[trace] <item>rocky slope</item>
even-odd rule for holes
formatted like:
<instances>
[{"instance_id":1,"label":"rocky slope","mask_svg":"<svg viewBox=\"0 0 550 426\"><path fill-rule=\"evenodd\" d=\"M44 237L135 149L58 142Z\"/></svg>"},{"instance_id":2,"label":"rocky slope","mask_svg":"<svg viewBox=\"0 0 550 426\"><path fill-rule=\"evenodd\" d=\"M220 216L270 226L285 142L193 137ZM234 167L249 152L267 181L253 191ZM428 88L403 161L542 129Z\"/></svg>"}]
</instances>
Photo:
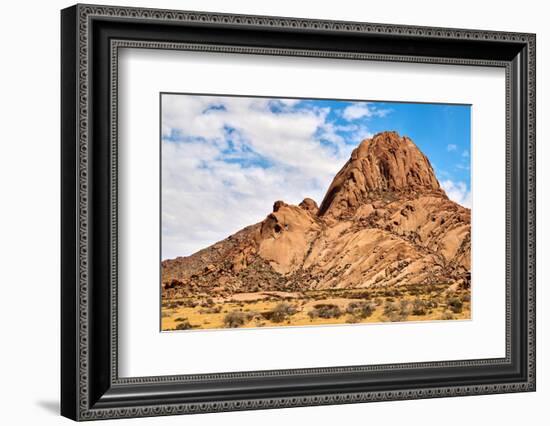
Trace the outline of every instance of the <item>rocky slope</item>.
<instances>
[{"instance_id":1,"label":"rocky slope","mask_svg":"<svg viewBox=\"0 0 550 426\"><path fill-rule=\"evenodd\" d=\"M195 294L229 295L235 293L273 290L282 291L301 291L340 288L359 288L416 284L447 283L451 286L468 286L470 277L470 210L448 199L436 178L429 161L410 139L393 132L383 132L361 142L331 184L320 206L307 197L297 206L278 201L274 202L273 211L261 222L250 226L207 248L192 255L162 262L162 296L177 297Z\"/></svg>"}]
</instances>

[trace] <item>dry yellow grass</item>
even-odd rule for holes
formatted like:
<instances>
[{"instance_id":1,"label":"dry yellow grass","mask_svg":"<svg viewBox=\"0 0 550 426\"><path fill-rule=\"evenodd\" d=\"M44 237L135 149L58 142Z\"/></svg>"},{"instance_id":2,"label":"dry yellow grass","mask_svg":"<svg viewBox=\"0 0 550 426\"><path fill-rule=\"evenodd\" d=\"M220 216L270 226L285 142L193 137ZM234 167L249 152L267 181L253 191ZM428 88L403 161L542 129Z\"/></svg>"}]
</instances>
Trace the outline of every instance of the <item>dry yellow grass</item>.
<instances>
[{"instance_id":1,"label":"dry yellow grass","mask_svg":"<svg viewBox=\"0 0 550 426\"><path fill-rule=\"evenodd\" d=\"M162 309L162 331L182 329L215 329L226 328L230 326L242 328L327 325L332 324L451 320L459 320L470 319L469 290L449 293L439 288L419 292L417 288L412 290L361 290L321 291L302 293L271 292L238 294L226 299L219 298L214 300L208 298L182 299L164 301ZM350 311L350 305L359 306L370 305L369 316L358 315L356 311ZM282 309L277 321L272 320L273 312ZM420 310L414 311L415 301ZM316 316L313 312L322 313Z\"/></svg>"}]
</instances>

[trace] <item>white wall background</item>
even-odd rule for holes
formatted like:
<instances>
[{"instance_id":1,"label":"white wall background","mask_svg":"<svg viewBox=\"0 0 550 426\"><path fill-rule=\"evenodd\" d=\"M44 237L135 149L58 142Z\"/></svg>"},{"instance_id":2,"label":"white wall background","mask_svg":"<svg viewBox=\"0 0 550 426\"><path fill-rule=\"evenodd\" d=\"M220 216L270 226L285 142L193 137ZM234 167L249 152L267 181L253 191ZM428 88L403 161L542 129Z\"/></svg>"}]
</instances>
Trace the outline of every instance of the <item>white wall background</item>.
<instances>
[{"instance_id":1,"label":"white wall background","mask_svg":"<svg viewBox=\"0 0 550 426\"><path fill-rule=\"evenodd\" d=\"M59 118L59 10L72 2L53 0L46 2L30 1L5 3L2 9L0 87L0 285L0 394L2 423L7 425L30 424L69 424L68 420L58 416L59 391ZM526 423L544 424L550 399L550 314L544 306L550 295L546 287L550 274L545 262L550 256L550 227L543 219L550 216L550 194L546 188L550 183L550 169L544 166L550 161L550 147L544 142L549 138L550 127L544 119L550 114L548 79L550 72L550 34L543 2L535 0L513 1L505 0L484 2L468 0L443 4L439 1L360 2L355 0L341 0L332 2L284 0L271 1L233 0L153 0L112 1L104 0L102 4L121 4L137 6L391 23L533 32L537 33L538 162L538 389L536 393L320 407L148 419L120 420L118 424L173 424L206 425L307 424L326 425L353 423L462 426L490 420L492 424L511 425Z\"/></svg>"}]
</instances>

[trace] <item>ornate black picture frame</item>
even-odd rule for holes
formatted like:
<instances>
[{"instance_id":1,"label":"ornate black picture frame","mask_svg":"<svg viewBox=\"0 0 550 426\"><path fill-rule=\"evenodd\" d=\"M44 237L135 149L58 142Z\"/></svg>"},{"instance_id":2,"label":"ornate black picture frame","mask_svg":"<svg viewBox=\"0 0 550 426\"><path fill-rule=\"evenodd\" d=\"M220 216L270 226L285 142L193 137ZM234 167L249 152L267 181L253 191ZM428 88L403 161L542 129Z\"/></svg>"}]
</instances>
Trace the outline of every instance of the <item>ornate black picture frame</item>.
<instances>
[{"instance_id":1,"label":"ornate black picture frame","mask_svg":"<svg viewBox=\"0 0 550 426\"><path fill-rule=\"evenodd\" d=\"M76 5L61 12L62 86L61 188L62 192L62 266L61 299L62 339L61 414L75 420L84 420L240 410L529 391L535 391L535 34L517 33L222 14L86 5ZM117 54L120 47L188 50L369 60L500 67L506 70L506 197L506 337L505 358L419 363L352 366L327 366L323 368L173 376L122 378L118 376L117 279Z\"/></svg>"}]
</instances>

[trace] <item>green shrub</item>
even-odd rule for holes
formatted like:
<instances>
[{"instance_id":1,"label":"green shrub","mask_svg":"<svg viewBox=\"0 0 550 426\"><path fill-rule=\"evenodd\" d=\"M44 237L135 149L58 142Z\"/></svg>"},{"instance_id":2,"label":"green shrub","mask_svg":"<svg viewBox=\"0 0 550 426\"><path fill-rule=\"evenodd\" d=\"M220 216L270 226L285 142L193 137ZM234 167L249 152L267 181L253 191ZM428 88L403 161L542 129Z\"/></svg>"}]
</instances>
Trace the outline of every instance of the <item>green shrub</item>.
<instances>
[{"instance_id":1,"label":"green shrub","mask_svg":"<svg viewBox=\"0 0 550 426\"><path fill-rule=\"evenodd\" d=\"M271 312L271 320L276 323L280 323L286 320L290 316L294 315L297 311L296 307L290 304L285 302L281 302L275 306Z\"/></svg>"},{"instance_id":2,"label":"green shrub","mask_svg":"<svg viewBox=\"0 0 550 426\"><path fill-rule=\"evenodd\" d=\"M471 298L471 297L470 293L466 293L461 296L461 300L464 302L470 302Z\"/></svg>"},{"instance_id":3,"label":"green shrub","mask_svg":"<svg viewBox=\"0 0 550 426\"><path fill-rule=\"evenodd\" d=\"M405 317L406 318L411 312L411 304L409 301L405 300L401 300L399 306L400 315Z\"/></svg>"},{"instance_id":4,"label":"green shrub","mask_svg":"<svg viewBox=\"0 0 550 426\"><path fill-rule=\"evenodd\" d=\"M386 302L383 312L385 320L393 322L405 321L410 313L410 304L407 300L403 300L400 302Z\"/></svg>"},{"instance_id":5,"label":"green shrub","mask_svg":"<svg viewBox=\"0 0 550 426\"><path fill-rule=\"evenodd\" d=\"M333 304L318 304L313 307L315 308L307 313L310 318L322 318L326 319L333 318L339 318L342 314L342 312L338 306Z\"/></svg>"},{"instance_id":6,"label":"green shrub","mask_svg":"<svg viewBox=\"0 0 550 426\"><path fill-rule=\"evenodd\" d=\"M186 300L182 302L181 302L183 306L189 308L193 308L197 306L198 304L198 302L188 299L190 300Z\"/></svg>"},{"instance_id":7,"label":"green shrub","mask_svg":"<svg viewBox=\"0 0 550 426\"><path fill-rule=\"evenodd\" d=\"M166 308L169 309L175 309L182 305L184 303L180 301L176 301L174 302L170 302L165 305Z\"/></svg>"},{"instance_id":8,"label":"green shrub","mask_svg":"<svg viewBox=\"0 0 550 426\"><path fill-rule=\"evenodd\" d=\"M208 308L203 308L198 311L202 314L211 314L220 313L222 309L222 306L220 305L212 307Z\"/></svg>"},{"instance_id":9,"label":"green shrub","mask_svg":"<svg viewBox=\"0 0 550 426\"><path fill-rule=\"evenodd\" d=\"M424 302L427 309L432 309L438 307L438 302L435 300L431 300L433 299L426 301L424 301Z\"/></svg>"},{"instance_id":10,"label":"green shrub","mask_svg":"<svg viewBox=\"0 0 550 426\"><path fill-rule=\"evenodd\" d=\"M359 318L364 319L370 317L373 313L375 309L375 305L371 303L367 302L352 302L347 305L346 311L347 313Z\"/></svg>"},{"instance_id":11,"label":"green shrub","mask_svg":"<svg viewBox=\"0 0 550 426\"><path fill-rule=\"evenodd\" d=\"M201 302L200 305L201 307L206 308L214 306L214 302L212 298L207 298L207 299Z\"/></svg>"},{"instance_id":12,"label":"green shrub","mask_svg":"<svg viewBox=\"0 0 550 426\"><path fill-rule=\"evenodd\" d=\"M181 318L181 317L174 320L177 322L179 322L175 328L177 330L188 330L194 328L186 318Z\"/></svg>"},{"instance_id":13,"label":"green shrub","mask_svg":"<svg viewBox=\"0 0 550 426\"><path fill-rule=\"evenodd\" d=\"M412 314L417 316L426 315L427 313L428 303L419 298L415 298L412 304Z\"/></svg>"},{"instance_id":14,"label":"green shrub","mask_svg":"<svg viewBox=\"0 0 550 426\"><path fill-rule=\"evenodd\" d=\"M454 313L458 313L462 312L463 304L462 300L460 298L456 297L451 297L447 299L447 305L450 310Z\"/></svg>"},{"instance_id":15,"label":"green shrub","mask_svg":"<svg viewBox=\"0 0 550 426\"><path fill-rule=\"evenodd\" d=\"M385 305L384 303L383 314L386 316L388 316L393 313L399 311L399 305L395 302L391 301L386 301Z\"/></svg>"},{"instance_id":16,"label":"green shrub","mask_svg":"<svg viewBox=\"0 0 550 426\"><path fill-rule=\"evenodd\" d=\"M243 313L238 311L231 311L224 316L224 326L228 328L236 328L240 327L244 325L247 319L247 315Z\"/></svg>"}]
</instances>

